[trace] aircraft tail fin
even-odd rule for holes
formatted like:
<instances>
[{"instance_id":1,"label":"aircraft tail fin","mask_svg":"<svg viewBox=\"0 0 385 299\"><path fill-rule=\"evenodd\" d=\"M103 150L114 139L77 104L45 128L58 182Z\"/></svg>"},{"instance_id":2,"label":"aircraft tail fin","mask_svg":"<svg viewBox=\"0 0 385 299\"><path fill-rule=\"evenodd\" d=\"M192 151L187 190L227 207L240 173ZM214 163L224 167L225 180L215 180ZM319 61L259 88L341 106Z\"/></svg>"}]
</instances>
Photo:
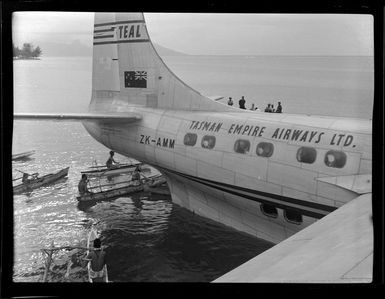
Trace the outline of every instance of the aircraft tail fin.
<instances>
[{"instance_id":1,"label":"aircraft tail fin","mask_svg":"<svg viewBox=\"0 0 385 299\"><path fill-rule=\"evenodd\" d=\"M233 108L213 100L200 94L180 80L164 63L156 51L149 37L143 13L95 13L93 52L93 79L92 98L89 111L100 112L123 112L133 106L181 110L222 111L235 110Z\"/></svg>"}]
</instances>

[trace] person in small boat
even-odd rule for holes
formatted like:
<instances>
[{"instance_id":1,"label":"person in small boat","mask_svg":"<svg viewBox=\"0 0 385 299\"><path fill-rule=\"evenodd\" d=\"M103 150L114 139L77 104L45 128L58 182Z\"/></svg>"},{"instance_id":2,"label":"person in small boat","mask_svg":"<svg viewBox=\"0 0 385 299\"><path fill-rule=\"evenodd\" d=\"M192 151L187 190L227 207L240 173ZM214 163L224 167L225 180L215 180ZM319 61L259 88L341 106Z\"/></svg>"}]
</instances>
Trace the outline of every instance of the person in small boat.
<instances>
[{"instance_id":1,"label":"person in small boat","mask_svg":"<svg viewBox=\"0 0 385 299\"><path fill-rule=\"evenodd\" d=\"M117 168L119 164L118 162L114 160L113 155L114 157L114 151L110 151L110 156L106 163L106 165L108 169L112 169Z\"/></svg>"},{"instance_id":2,"label":"person in small boat","mask_svg":"<svg viewBox=\"0 0 385 299\"><path fill-rule=\"evenodd\" d=\"M92 282L104 282L104 278L105 274L104 267L105 266L107 261L106 256L106 252L102 250L101 244L101 240L98 238L96 238L93 243L93 247L94 247L84 259L90 261L90 269L89 273L90 277L92 280Z\"/></svg>"},{"instance_id":3,"label":"person in small boat","mask_svg":"<svg viewBox=\"0 0 385 299\"><path fill-rule=\"evenodd\" d=\"M29 183L30 181L28 177L29 177L29 174L27 173L23 173L22 179L22 183Z\"/></svg>"},{"instance_id":4,"label":"person in small boat","mask_svg":"<svg viewBox=\"0 0 385 299\"><path fill-rule=\"evenodd\" d=\"M139 166L137 166L134 171L133 170L131 181L132 179L133 185L137 186L141 184L140 174L140 170Z\"/></svg>"},{"instance_id":5,"label":"person in small boat","mask_svg":"<svg viewBox=\"0 0 385 299\"><path fill-rule=\"evenodd\" d=\"M38 177L38 173L31 174L27 173L23 173L22 179L22 183L27 184L31 182L31 180L39 178Z\"/></svg>"},{"instance_id":6,"label":"person in small boat","mask_svg":"<svg viewBox=\"0 0 385 299\"><path fill-rule=\"evenodd\" d=\"M82 177L78 185L78 190L80 195L84 195L85 194L90 193L87 186L88 180L87 176L86 174L82 174Z\"/></svg>"}]
</instances>

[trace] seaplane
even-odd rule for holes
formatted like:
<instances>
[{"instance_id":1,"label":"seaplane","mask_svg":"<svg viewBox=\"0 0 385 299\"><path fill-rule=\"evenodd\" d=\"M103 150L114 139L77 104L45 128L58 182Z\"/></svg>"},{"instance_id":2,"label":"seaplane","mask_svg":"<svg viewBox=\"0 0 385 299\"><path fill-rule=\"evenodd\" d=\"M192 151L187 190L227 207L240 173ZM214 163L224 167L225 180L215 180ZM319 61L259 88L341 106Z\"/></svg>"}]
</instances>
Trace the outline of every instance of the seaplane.
<instances>
[{"instance_id":1,"label":"seaplane","mask_svg":"<svg viewBox=\"0 0 385 299\"><path fill-rule=\"evenodd\" d=\"M173 202L195 213L277 245L219 278L213 282L316 282L320 283L371 282L373 261L372 186L372 120L282 113L268 113L244 110L229 106L203 95L183 82L170 70L157 53L150 39L143 13L94 13L92 95L87 113L57 114L15 114L14 119L80 121L91 136L106 147L120 154L151 165L161 172L167 180Z\"/></svg>"}]
</instances>

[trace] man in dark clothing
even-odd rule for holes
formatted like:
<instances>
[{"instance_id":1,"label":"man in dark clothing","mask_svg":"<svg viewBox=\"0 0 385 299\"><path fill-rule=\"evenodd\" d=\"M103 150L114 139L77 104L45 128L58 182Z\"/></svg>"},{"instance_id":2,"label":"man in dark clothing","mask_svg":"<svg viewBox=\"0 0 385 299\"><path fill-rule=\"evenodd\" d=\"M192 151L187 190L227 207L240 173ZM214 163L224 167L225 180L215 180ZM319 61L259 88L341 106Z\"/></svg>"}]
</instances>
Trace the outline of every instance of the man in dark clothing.
<instances>
[{"instance_id":1,"label":"man in dark clothing","mask_svg":"<svg viewBox=\"0 0 385 299\"><path fill-rule=\"evenodd\" d=\"M239 108L242 109L246 109L245 106L245 102L246 102L244 98L244 97L243 95L239 101Z\"/></svg>"},{"instance_id":2,"label":"man in dark clothing","mask_svg":"<svg viewBox=\"0 0 385 299\"><path fill-rule=\"evenodd\" d=\"M271 105L272 104L267 104L269 105L265 108L264 112L272 112Z\"/></svg>"},{"instance_id":3,"label":"man in dark clothing","mask_svg":"<svg viewBox=\"0 0 385 299\"><path fill-rule=\"evenodd\" d=\"M82 177L78 185L78 190L80 195L85 195L83 194L89 193L89 191L87 187L87 183L88 181L87 176L86 174L82 174Z\"/></svg>"},{"instance_id":4,"label":"man in dark clothing","mask_svg":"<svg viewBox=\"0 0 385 299\"><path fill-rule=\"evenodd\" d=\"M140 175L140 168L137 166L134 171L133 171L131 180L132 180L134 186L137 186L141 184Z\"/></svg>"},{"instance_id":5,"label":"man in dark clothing","mask_svg":"<svg viewBox=\"0 0 385 299\"><path fill-rule=\"evenodd\" d=\"M233 102L231 97L229 97L228 104L229 106L233 106Z\"/></svg>"},{"instance_id":6,"label":"man in dark clothing","mask_svg":"<svg viewBox=\"0 0 385 299\"><path fill-rule=\"evenodd\" d=\"M114 155L114 151L110 151L110 156L106 163L106 165L108 169L112 169L117 168L119 163L115 161L113 157Z\"/></svg>"},{"instance_id":7,"label":"man in dark clothing","mask_svg":"<svg viewBox=\"0 0 385 299\"><path fill-rule=\"evenodd\" d=\"M85 259L90 261L89 266L88 265L90 272L89 270L90 277L92 280L92 282L104 282L104 278L106 274L104 269L106 264L106 253L102 250L101 246L101 242L99 238L96 238L93 243L93 247L94 247L85 258Z\"/></svg>"},{"instance_id":8,"label":"man in dark clothing","mask_svg":"<svg viewBox=\"0 0 385 299\"><path fill-rule=\"evenodd\" d=\"M277 108L275 112L278 113L282 113L282 109L281 102L278 102L278 104Z\"/></svg>"}]
</instances>

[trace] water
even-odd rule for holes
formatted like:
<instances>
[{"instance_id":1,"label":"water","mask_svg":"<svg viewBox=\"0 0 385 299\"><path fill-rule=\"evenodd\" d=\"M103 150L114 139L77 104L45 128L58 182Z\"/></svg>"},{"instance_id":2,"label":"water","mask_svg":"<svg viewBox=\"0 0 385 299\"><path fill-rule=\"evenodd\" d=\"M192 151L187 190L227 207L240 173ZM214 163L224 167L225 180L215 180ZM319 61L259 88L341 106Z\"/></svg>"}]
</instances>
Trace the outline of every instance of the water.
<instances>
[{"instance_id":1,"label":"water","mask_svg":"<svg viewBox=\"0 0 385 299\"><path fill-rule=\"evenodd\" d=\"M44 272L40 249L49 246L52 240L58 246L71 245L85 241L90 223L95 223L102 232L102 241L109 256L109 278L115 282L140 281L196 281L207 282L213 280L272 246L272 244L239 232L194 214L173 204L169 196L153 196L143 193L86 206L78 206L76 196L81 171L92 165L94 160L104 164L109 150L91 138L80 123L30 121L15 121L14 126L13 153L36 149L32 160L13 163L13 178L20 177L18 170L44 174L70 166L68 178L60 181L56 184L14 197L14 281L38 281ZM203 94L230 96L236 99L242 95L247 99L247 107L254 103L259 107L280 98L286 112L371 118L373 103L373 58L363 57L219 57L189 56L185 57L164 57L165 61L178 76ZM16 112L85 112L91 96L91 75L92 61L91 57L59 58L50 57L37 60L14 61L14 106ZM58 274L53 280L62 281L66 265L59 265L55 268ZM72 278L76 281L84 281L85 271L80 271ZM128 158L116 155L116 160L128 163Z\"/></svg>"}]
</instances>

